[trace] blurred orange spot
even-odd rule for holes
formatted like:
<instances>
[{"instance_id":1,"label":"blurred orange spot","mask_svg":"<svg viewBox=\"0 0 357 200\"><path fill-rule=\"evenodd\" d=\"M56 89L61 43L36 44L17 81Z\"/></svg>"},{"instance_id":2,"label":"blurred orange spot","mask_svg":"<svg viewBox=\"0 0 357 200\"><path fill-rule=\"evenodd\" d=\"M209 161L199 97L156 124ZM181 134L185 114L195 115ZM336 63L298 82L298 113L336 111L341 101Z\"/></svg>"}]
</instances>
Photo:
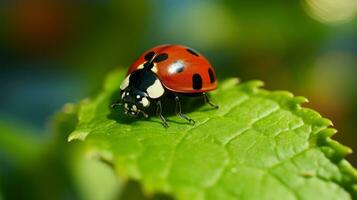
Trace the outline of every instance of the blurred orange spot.
<instances>
[{"instance_id":1,"label":"blurred orange spot","mask_svg":"<svg viewBox=\"0 0 357 200\"><path fill-rule=\"evenodd\" d=\"M32 54L35 53L49 53L58 52L64 45L67 37L70 32L72 23L71 22L70 8L59 1L33 0L28 0L19 2L13 4L8 11L8 17L10 37L10 44L13 44L16 50Z\"/></svg>"}]
</instances>

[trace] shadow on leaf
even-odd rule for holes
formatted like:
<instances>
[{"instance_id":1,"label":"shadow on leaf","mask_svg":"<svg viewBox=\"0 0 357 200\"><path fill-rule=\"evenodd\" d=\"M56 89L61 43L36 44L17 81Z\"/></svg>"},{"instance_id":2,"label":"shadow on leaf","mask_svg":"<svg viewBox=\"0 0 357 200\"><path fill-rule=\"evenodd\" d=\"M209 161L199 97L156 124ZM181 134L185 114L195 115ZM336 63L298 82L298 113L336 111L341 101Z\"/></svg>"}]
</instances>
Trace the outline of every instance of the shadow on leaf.
<instances>
[{"instance_id":1,"label":"shadow on leaf","mask_svg":"<svg viewBox=\"0 0 357 200\"><path fill-rule=\"evenodd\" d=\"M108 119L114 120L118 123L123 124L130 124L139 120L148 120L157 123L161 123L161 121L153 119L152 117L159 119L156 114L156 106L154 102L152 102L152 105L144 111L149 115L149 118L144 118L143 116L135 117L131 117L124 114L123 106L119 106L114 109L111 109L109 114L107 116ZM189 95L191 96L183 95L179 95L181 103L182 113L188 115L192 112L199 109L206 104L204 100L201 95ZM160 98L162 105L162 113L165 118L167 118L167 122L178 124L185 124L189 125L191 124L183 119L179 120L175 120L169 119L166 117L171 117L176 115L175 111L176 105L175 101L167 95ZM120 93L119 89L112 94L110 100L110 104L117 102ZM208 111L212 110L212 108L205 108L201 111Z\"/></svg>"},{"instance_id":2,"label":"shadow on leaf","mask_svg":"<svg viewBox=\"0 0 357 200\"><path fill-rule=\"evenodd\" d=\"M134 181L129 181L126 185L121 195L118 199L121 200L163 200L173 200L173 198L172 197L165 194L160 194L160 193L149 196L147 195L145 196L138 182Z\"/></svg>"}]
</instances>

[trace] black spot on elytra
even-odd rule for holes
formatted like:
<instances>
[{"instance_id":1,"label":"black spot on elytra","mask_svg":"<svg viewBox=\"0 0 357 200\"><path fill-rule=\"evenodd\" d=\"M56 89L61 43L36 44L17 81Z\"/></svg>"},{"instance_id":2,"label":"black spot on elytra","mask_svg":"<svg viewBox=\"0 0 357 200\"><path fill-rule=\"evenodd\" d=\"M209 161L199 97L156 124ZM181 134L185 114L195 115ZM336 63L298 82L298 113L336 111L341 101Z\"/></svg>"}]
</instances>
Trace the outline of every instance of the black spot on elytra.
<instances>
[{"instance_id":1,"label":"black spot on elytra","mask_svg":"<svg viewBox=\"0 0 357 200\"><path fill-rule=\"evenodd\" d=\"M215 76L211 68L209 68L208 71L210 79L210 83L213 83L215 80Z\"/></svg>"},{"instance_id":2,"label":"black spot on elytra","mask_svg":"<svg viewBox=\"0 0 357 200\"><path fill-rule=\"evenodd\" d=\"M147 53L144 57L144 58L146 61L150 61L153 57L155 54L152 50L151 52Z\"/></svg>"},{"instance_id":3,"label":"black spot on elytra","mask_svg":"<svg viewBox=\"0 0 357 200\"><path fill-rule=\"evenodd\" d=\"M202 77L198 74L194 74L192 77L192 85L193 89L198 90L200 90L202 87Z\"/></svg>"},{"instance_id":4,"label":"black spot on elytra","mask_svg":"<svg viewBox=\"0 0 357 200\"><path fill-rule=\"evenodd\" d=\"M199 56L199 54L198 53L191 49L187 48L186 50L191 54L195 56Z\"/></svg>"},{"instance_id":5,"label":"black spot on elytra","mask_svg":"<svg viewBox=\"0 0 357 200\"><path fill-rule=\"evenodd\" d=\"M166 60L168 58L168 54L167 53L163 53L161 54L160 54L154 58L154 62L160 62Z\"/></svg>"}]
</instances>

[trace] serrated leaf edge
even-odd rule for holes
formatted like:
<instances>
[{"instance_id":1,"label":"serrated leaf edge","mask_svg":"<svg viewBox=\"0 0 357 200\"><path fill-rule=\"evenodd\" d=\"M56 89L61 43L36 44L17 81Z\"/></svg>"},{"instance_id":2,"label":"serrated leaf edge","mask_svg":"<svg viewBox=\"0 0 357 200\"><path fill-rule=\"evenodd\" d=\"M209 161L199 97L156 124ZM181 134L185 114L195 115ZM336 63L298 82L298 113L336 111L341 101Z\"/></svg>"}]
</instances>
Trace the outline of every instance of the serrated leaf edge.
<instances>
[{"instance_id":1,"label":"serrated leaf edge","mask_svg":"<svg viewBox=\"0 0 357 200\"><path fill-rule=\"evenodd\" d=\"M316 125L322 127L322 128L316 130L315 135L311 136L322 141L319 145L317 142L317 147L330 147L334 152L334 158L331 157L331 154L322 151L328 159L339 167L346 175L355 178L354 182L347 189L345 185L341 185L341 186L351 192L352 198L357 198L357 170L344 159L345 155L352 153L352 150L348 147L341 144L331 138L338 130L328 127L333 125L332 121L326 118L323 118L319 113L314 110L300 106L303 103L307 103L308 99L302 96L295 97L291 92L285 91L268 91L261 88L264 84L264 82L258 80L254 80L239 84L239 80L235 78L225 80L221 83L223 91L231 87L235 86L248 94L256 94L260 93L280 96L279 98L274 100L283 108L289 105L295 107L291 111L305 121L305 120L309 121L312 119L307 119L307 113L314 115L312 118ZM76 131L76 130L69 135L68 141L79 140L84 141L90 131L82 131ZM110 74L104 83L103 88L104 91L114 91L116 87L110 87L110 79L116 79L118 70L115 72ZM86 104L101 98L101 92L95 99L88 99L81 103L79 113L79 120L81 117L82 107L86 106ZM117 167L116 171L117 174L123 176L124 174L119 172ZM144 185L144 189L149 187ZM170 192L166 190L163 192Z\"/></svg>"}]
</instances>

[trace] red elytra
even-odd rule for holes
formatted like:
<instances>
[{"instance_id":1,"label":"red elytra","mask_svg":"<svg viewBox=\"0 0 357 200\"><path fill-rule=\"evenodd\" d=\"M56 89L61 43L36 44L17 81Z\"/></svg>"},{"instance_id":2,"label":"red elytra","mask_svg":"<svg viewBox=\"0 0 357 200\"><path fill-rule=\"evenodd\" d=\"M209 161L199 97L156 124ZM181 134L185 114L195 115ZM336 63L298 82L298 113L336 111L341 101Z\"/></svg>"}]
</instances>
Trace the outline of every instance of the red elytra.
<instances>
[{"instance_id":1,"label":"red elytra","mask_svg":"<svg viewBox=\"0 0 357 200\"><path fill-rule=\"evenodd\" d=\"M137 70L143 68L143 66L147 61L144 56L153 51L156 55L167 53L167 58L159 62L154 63L152 71L154 71L165 88L171 91L181 93L201 93L210 91L216 89L218 84L217 81L215 71L206 58L200 54L189 48L181 45L161 45L150 49L143 54L132 64L127 73L128 75Z\"/></svg>"}]
</instances>

